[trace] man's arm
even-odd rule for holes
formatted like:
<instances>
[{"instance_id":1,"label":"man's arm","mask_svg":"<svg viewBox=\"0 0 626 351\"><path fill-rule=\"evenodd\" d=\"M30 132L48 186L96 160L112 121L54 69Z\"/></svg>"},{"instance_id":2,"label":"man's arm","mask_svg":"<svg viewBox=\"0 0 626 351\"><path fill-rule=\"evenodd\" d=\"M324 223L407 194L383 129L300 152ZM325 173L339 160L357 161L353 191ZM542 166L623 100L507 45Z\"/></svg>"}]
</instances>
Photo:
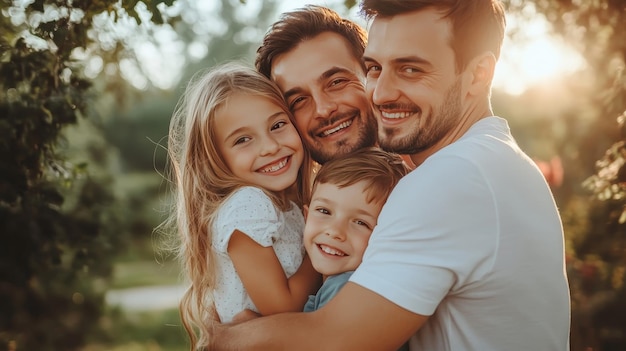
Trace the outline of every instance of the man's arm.
<instances>
[{"instance_id":1,"label":"man's arm","mask_svg":"<svg viewBox=\"0 0 626 351\"><path fill-rule=\"evenodd\" d=\"M396 350L418 329L424 324L428 317L409 312L379 295L352 282L348 282L329 303L317 311L306 313L284 313L256 319L236 325L217 325L212 338L210 350L217 351L244 350L357 350Z\"/></svg>"}]
</instances>

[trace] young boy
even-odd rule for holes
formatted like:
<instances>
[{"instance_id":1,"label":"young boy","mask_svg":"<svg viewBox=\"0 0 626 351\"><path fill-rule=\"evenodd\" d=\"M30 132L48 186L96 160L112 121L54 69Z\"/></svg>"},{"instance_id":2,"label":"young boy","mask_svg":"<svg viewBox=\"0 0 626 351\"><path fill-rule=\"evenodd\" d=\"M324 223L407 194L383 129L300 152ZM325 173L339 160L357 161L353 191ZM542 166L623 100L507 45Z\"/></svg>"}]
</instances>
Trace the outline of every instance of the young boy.
<instances>
[{"instance_id":1,"label":"young boy","mask_svg":"<svg viewBox=\"0 0 626 351\"><path fill-rule=\"evenodd\" d=\"M377 223L378 216L391 191L401 178L408 173L409 169L399 155L383 151L374 147L361 149L326 162L315 176L309 206L303 206L306 220L303 239L305 247L315 270L323 275L324 283L315 296L311 295L304 308L305 312L315 311L328 302L343 286L360 263L372 232Z\"/></svg>"}]
</instances>

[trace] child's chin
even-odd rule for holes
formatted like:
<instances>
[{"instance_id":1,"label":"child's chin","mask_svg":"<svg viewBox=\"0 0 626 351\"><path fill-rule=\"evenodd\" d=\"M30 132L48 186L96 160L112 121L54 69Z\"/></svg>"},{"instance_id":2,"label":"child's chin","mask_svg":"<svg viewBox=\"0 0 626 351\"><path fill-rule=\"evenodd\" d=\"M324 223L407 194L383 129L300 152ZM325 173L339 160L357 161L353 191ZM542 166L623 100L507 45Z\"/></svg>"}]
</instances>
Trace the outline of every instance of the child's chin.
<instances>
[{"instance_id":1,"label":"child's chin","mask_svg":"<svg viewBox=\"0 0 626 351\"><path fill-rule=\"evenodd\" d=\"M342 271L334 270L327 270L324 272L322 272L323 276L328 277L328 276L332 276L340 274L344 272L342 269Z\"/></svg>"}]
</instances>

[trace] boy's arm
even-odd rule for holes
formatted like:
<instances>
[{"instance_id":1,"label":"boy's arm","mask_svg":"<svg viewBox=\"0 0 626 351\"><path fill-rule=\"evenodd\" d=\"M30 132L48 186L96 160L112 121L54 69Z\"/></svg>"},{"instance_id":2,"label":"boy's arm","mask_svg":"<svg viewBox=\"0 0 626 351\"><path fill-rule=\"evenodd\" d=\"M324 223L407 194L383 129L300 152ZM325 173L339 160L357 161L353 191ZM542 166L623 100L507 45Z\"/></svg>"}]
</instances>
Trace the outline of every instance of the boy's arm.
<instances>
[{"instance_id":1,"label":"boy's arm","mask_svg":"<svg viewBox=\"0 0 626 351\"><path fill-rule=\"evenodd\" d=\"M235 325L216 325L209 350L219 351L242 350L365 350L396 350L418 329L424 324L428 317L409 312L379 295L352 282L348 282L329 303L317 311L306 313L286 313L263 317Z\"/></svg>"},{"instance_id":2,"label":"boy's arm","mask_svg":"<svg viewBox=\"0 0 626 351\"><path fill-rule=\"evenodd\" d=\"M306 254L297 272L288 279L272 247L263 247L241 231L235 230L230 239L228 246L228 253L243 284L255 305L262 315L268 315L282 312L301 311L309 295L314 294L321 284L321 275L314 270L309 258Z\"/></svg>"}]
</instances>

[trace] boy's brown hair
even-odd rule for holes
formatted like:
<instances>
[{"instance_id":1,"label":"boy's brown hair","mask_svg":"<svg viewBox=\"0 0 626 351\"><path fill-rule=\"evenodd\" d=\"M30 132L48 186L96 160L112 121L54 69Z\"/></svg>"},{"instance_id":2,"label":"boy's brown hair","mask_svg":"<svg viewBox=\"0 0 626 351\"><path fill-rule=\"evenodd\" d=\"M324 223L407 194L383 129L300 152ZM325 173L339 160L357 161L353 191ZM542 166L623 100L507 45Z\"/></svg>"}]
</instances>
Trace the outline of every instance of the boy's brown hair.
<instances>
[{"instance_id":1,"label":"boy's brown hair","mask_svg":"<svg viewBox=\"0 0 626 351\"><path fill-rule=\"evenodd\" d=\"M357 150L324 163L315 177L311 194L315 192L317 185L324 183L332 184L340 188L346 187L362 181L366 181L366 200L368 203L374 201L386 201L392 190L402 177L407 174L410 170L399 155L393 153L387 152L375 147L370 147Z\"/></svg>"}]
</instances>

